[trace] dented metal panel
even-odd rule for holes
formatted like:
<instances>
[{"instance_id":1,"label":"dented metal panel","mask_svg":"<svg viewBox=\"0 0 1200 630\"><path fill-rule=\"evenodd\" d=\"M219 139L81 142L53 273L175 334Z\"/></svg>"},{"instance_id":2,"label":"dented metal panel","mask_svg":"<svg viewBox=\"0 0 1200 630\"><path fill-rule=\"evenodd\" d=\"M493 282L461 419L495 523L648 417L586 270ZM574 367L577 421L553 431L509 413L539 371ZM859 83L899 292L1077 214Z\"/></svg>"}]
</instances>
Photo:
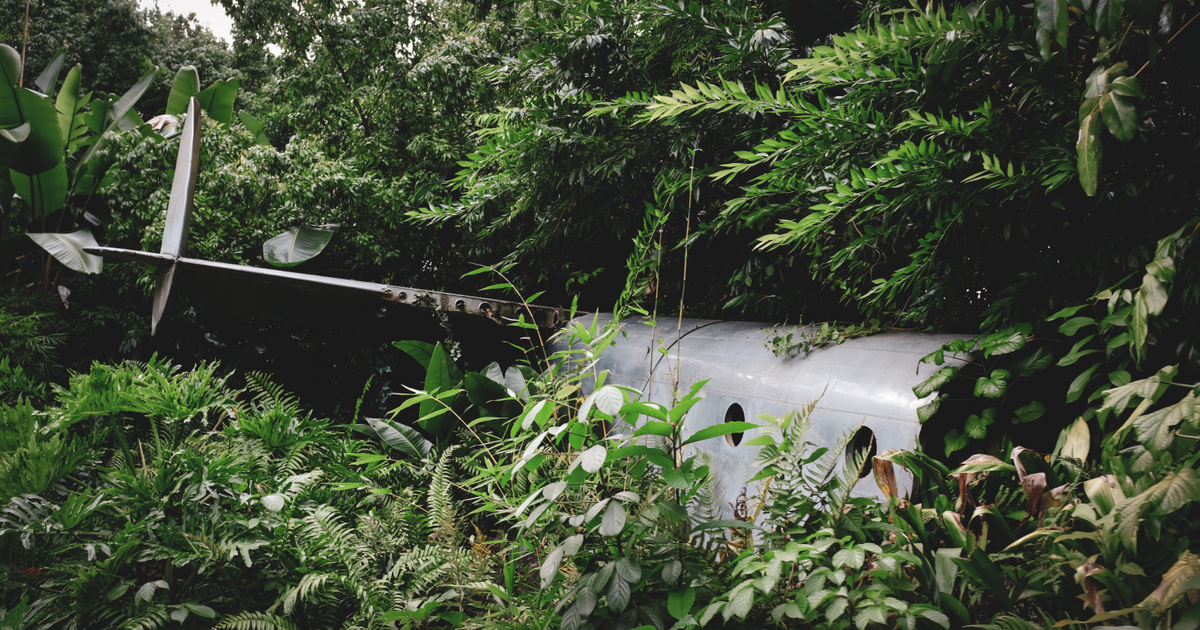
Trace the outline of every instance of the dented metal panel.
<instances>
[{"instance_id":1,"label":"dented metal panel","mask_svg":"<svg viewBox=\"0 0 1200 630\"><path fill-rule=\"evenodd\" d=\"M919 359L959 336L915 333L885 333L845 341L840 345L818 348L805 355L776 356L768 345L773 335L768 324L685 319L679 332L676 320L660 321L656 328L642 322L625 322L613 345L600 355L596 368L609 371L608 382L638 389L647 400L670 406L676 390L687 391L693 383L708 379L703 391L704 399L692 408L684 420L684 436L725 421L757 421L761 414L779 417L815 402L808 439L818 446L832 447L860 425L872 433L876 451L916 448L920 426L915 409L923 403L911 390L941 367L919 364ZM744 444L762 431L758 429L741 435L713 438L696 444L711 460L721 507L727 518L747 482L759 471L753 462L761 447ZM855 491L861 495L882 496L874 481L866 478ZM909 491L912 478L899 477L901 493ZM746 494L752 501L761 491L761 487L747 487ZM865 432L855 441L859 448L871 445ZM601 321L610 321L612 316L600 315Z\"/></svg>"}]
</instances>

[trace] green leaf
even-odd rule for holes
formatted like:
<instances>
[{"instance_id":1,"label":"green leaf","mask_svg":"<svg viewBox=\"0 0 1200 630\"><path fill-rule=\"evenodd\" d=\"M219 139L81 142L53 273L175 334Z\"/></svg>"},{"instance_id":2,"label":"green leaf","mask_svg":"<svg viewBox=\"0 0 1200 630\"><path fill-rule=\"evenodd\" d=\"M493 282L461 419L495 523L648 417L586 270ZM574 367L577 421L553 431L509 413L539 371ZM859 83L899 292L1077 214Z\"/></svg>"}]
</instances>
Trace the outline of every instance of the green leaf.
<instances>
[{"instance_id":1,"label":"green leaf","mask_svg":"<svg viewBox=\"0 0 1200 630\"><path fill-rule=\"evenodd\" d=\"M1060 325L1058 329L1061 334L1068 336L1074 336L1078 330L1087 326L1091 326L1096 324L1095 320L1089 317L1075 317Z\"/></svg>"},{"instance_id":2,"label":"green leaf","mask_svg":"<svg viewBox=\"0 0 1200 630\"><path fill-rule=\"evenodd\" d=\"M682 563L678 560L670 560L662 566L662 578L664 583L669 584L673 584L678 580L682 573Z\"/></svg>"},{"instance_id":3,"label":"green leaf","mask_svg":"<svg viewBox=\"0 0 1200 630\"><path fill-rule=\"evenodd\" d=\"M74 178L78 181L82 179L81 175L90 161L99 153L109 132L117 130L127 131L135 126L136 113L132 108L152 82L158 71L157 66L148 72L115 103L104 101L94 101L86 119L96 135L95 141L91 143L74 168ZM94 178L93 187L98 184L105 168L99 173L93 173Z\"/></svg>"},{"instance_id":4,"label":"green leaf","mask_svg":"<svg viewBox=\"0 0 1200 630\"><path fill-rule=\"evenodd\" d=\"M627 514L624 505L618 501L610 501L607 506L603 515L599 529L599 533L604 536L615 536L620 534L624 529L627 518Z\"/></svg>"},{"instance_id":5,"label":"green leaf","mask_svg":"<svg viewBox=\"0 0 1200 630\"><path fill-rule=\"evenodd\" d=\"M667 408L658 403L636 402L632 402L622 406L621 413L626 414L630 414L634 413L647 416L664 422L668 421L669 416Z\"/></svg>"},{"instance_id":6,"label":"green leaf","mask_svg":"<svg viewBox=\"0 0 1200 630\"><path fill-rule=\"evenodd\" d=\"M609 583L606 595L608 606L612 609L618 612L623 612L627 606L630 598L631 593L630 584L619 576L614 576Z\"/></svg>"},{"instance_id":7,"label":"green leaf","mask_svg":"<svg viewBox=\"0 0 1200 630\"><path fill-rule=\"evenodd\" d=\"M253 135L255 143L262 146L272 146L269 139L264 131L265 125L255 117L243 110L238 112L238 116L244 127Z\"/></svg>"},{"instance_id":8,"label":"green leaf","mask_svg":"<svg viewBox=\"0 0 1200 630\"><path fill-rule=\"evenodd\" d=\"M565 554L563 547L559 546L554 549L548 554L539 571L539 575L541 579L541 588L546 589L557 574L562 563Z\"/></svg>"},{"instance_id":9,"label":"green leaf","mask_svg":"<svg viewBox=\"0 0 1200 630\"><path fill-rule=\"evenodd\" d=\"M367 417L366 420L368 424L385 444L417 460L424 460L432 450L433 444L423 437L413 428L384 419Z\"/></svg>"},{"instance_id":10,"label":"green leaf","mask_svg":"<svg viewBox=\"0 0 1200 630\"><path fill-rule=\"evenodd\" d=\"M239 84L239 79L234 78L226 80L217 80L211 86L195 95L201 107L208 115L222 125L228 126L232 123L235 100Z\"/></svg>"},{"instance_id":11,"label":"green leaf","mask_svg":"<svg viewBox=\"0 0 1200 630\"><path fill-rule=\"evenodd\" d=\"M1051 56L1051 43L1056 42L1061 50L1067 46L1068 26L1068 9L1067 0L1035 0L1036 16L1036 38L1041 56L1043 60L1049 60Z\"/></svg>"},{"instance_id":12,"label":"green leaf","mask_svg":"<svg viewBox=\"0 0 1200 630\"><path fill-rule=\"evenodd\" d=\"M1100 364L1095 364L1077 376L1069 386L1066 398L1067 403L1073 402L1081 396L1090 381L1093 374L1100 366Z\"/></svg>"},{"instance_id":13,"label":"green leaf","mask_svg":"<svg viewBox=\"0 0 1200 630\"><path fill-rule=\"evenodd\" d=\"M65 50L59 49L50 62L39 76L34 80L34 87L43 94L50 94L57 82L57 78L65 61Z\"/></svg>"},{"instance_id":14,"label":"green leaf","mask_svg":"<svg viewBox=\"0 0 1200 630\"><path fill-rule=\"evenodd\" d=\"M916 410L919 422L923 423L929 420L936 413L944 398L943 396L938 396L929 402L923 405L919 406Z\"/></svg>"},{"instance_id":15,"label":"green leaf","mask_svg":"<svg viewBox=\"0 0 1200 630\"><path fill-rule=\"evenodd\" d=\"M1200 404L1193 391L1189 391L1185 397L1177 403L1141 416L1134 420L1133 425L1138 438L1146 447L1154 451L1162 451L1170 447L1175 438L1175 428L1184 422L1195 423L1200 420Z\"/></svg>"},{"instance_id":16,"label":"green leaf","mask_svg":"<svg viewBox=\"0 0 1200 630\"><path fill-rule=\"evenodd\" d=\"M976 549L967 559L961 558L953 558L953 562L958 565L961 571L977 584L992 592L1005 609L1011 605L1009 589L1005 586L1005 576L991 560L987 553L980 549Z\"/></svg>"},{"instance_id":17,"label":"green leaf","mask_svg":"<svg viewBox=\"0 0 1200 630\"><path fill-rule=\"evenodd\" d=\"M1141 88L1136 77L1126 76L1115 78L1109 85L1109 89L1114 93L1123 97L1145 99L1145 94Z\"/></svg>"},{"instance_id":18,"label":"green leaf","mask_svg":"<svg viewBox=\"0 0 1200 630\"><path fill-rule=\"evenodd\" d=\"M192 612L201 617L212 619L216 617L216 611L208 606L190 603L184 603L183 605Z\"/></svg>"},{"instance_id":19,"label":"green leaf","mask_svg":"<svg viewBox=\"0 0 1200 630\"><path fill-rule=\"evenodd\" d=\"M59 127L58 113L49 97L25 88L16 87L16 75L0 78L0 128L9 129L16 128L26 123L30 124L28 137L16 147L11 169L27 175L48 171L64 161L64 142ZM10 69L7 58L0 66L7 76ZM5 46L4 57L12 48Z\"/></svg>"},{"instance_id":20,"label":"green leaf","mask_svg":"<svg viewBox=\"0 0 1200 630\"><path fill-rule=\"evenodd\" d=\"M1075 343L1069 353L1058 361L1057 365L1061 367L1069 366L1073 364L1083 357L1100 351L1097 349L1083 349L1086 344L1095 338L1095 335L1089 335Z\"/></svg>"},{"instance_id":21,"label":"green leaf","mask_svg":"<svg viewBox=\"0 0 1200 630\"><path fill-rule=\"evenodd\" d=\"M984 411L982 415L971 414L966 420L964 428L966 434L973 439L983 439L986 435L988 426L992 424L995 418L996 412L996 408L990 408Z\"/></svg>"},{"instance_id":22,"label":"green leaf","mask_svg":"<svg viewBox=\"0 0 1200 630\"><path fill-rule=\"evenodd\" d=\"M672 436L674 432L674 427L670 423L657 421L647 421L635 429L633 436L638 437L646 435Z\"/></svg>"},{"instance_id":23,"label":"green leaf","mask_svg":"<svg viewBox=\"0 0 1200 630\"><path fill-rule=\"evenodd\" d=\"M99 246L89 230L81 229L71 233L27 233L31 239L65 266L75 271L92 274L100 272L103 266L103 258L85 252L83 248Z\"/></svg>"},{"instance_id":24,"label":"green leaf","mask_svg":"<svg viewBox=\"0 0 1200 630\"><path fill-rule=\"evenodd\" d=\"M848 607L849 601L843 597L837 597L825 610L825 617L827 621L831 623L843 615Z\"/></svg>"},{"instance_id":25,"label":"green leaf","mask_svg":"<svg viewBox=\"0 0 1200 630\"><path fill-rule=\"evenodd\" d=\"M865 561L866 555L865 551L858 547L844 548L836 552L832 558L833 566L838 567L846 566L856 571L860 569Z\"/></svg>"},{"instance_id":26,"label":"green leaf","mask_svg":"<svg viewBox=\"0 0 1200 630\"><path fill-rule=\"evenodd\" d=\"M16 194L28 204L36 216L41 217L48 215L61 209L66 201L69 194L66 163L61 162L49 170L31 175L27 175L16 170L10 171L10 177Z\"/></svg>"},{"instance_id":27,"label":"green leaf","mask_svg":"<svg viewBox=\"0 0 1200 630\"><path fill-rule=\"evenodd\" d=\"M582 469L589 473L595 473L602 467L606 460L607 456L607 450L602 444L596 444L579 455L576 462Z\"/></svg>"},{"instance_id":28,"label":"green leaf","mask_svg":"<svg viewBox=\"0 0 1200 630\"><path fill-rule=\"evenodd\" d=\"M637 561L627 557L621 557L616 564L616 574L631 584L637 584L641 579L642 570L641 566Z\"/></svg>"},{"instance_id":29,"label":"green leaf","mask_svg":"<svg viewBox=\"0 0 1200 630\"><path fill-rule=\"evenodd\" d=\"M974 390L974 395L978 397L989 398L999 398L1007 391L1009 374L1008 370L996 369L987 377L980 377L976 382Z\"/></svg>"},{"instance_id":30,"label":"green leaf","mask_svg":"<svg viewBox=\"0 0 1200 630\"><path fill-rule=\"evenodd\" d=\"M1024 347L1026 343L1026 332L1017 328L1011 328L985 337L980 343L986 357L997 356L1014 352Z\"/></svg>"},{"instance_id":31,"label":"green leaf","mask_svg":"<svg viewBox=\"0 0 1200 630\"><path fill-rule=\"evenodd\" d=\"M455 367L452 375L453 364L439 342L434 348L426 370L425 391L432 394L451 389L461 381L461 375ZM453 407L455 400L441 401L430 396L421 401L419 409L420 420L417 421L425 431L436 437L444 436L448 432L450 420L445 414L448 409Z\"/></svg>"},{"instance_id":32,"label":"green leaf","mask_svg":"<svg viewBox=\"0 0 1200 630\"><path fill-rule=\"evenodd\" d=\"M1101 98L1100 107L1103 120L1110 133L1120 141L1125 142L1131 140L1136 132L1138 123L1136 108L1130 99L1111 92L1106 94Z\"/></svg>"},{"instance_id":33,"label":"green leaf","mask_svg":"<svg viewBox=\"0 0 1200 630\"><path fill-rule=\"evenodd\" d=\"M731 616L735 616L744 620L749 613L754 601L754 589L747 584L735 590L730 599L730 601L724 612L727 621Z\"/></svg>"},{"instance_id":34,"label":"green leaf","mask_svg":"<svg viewBox=\"0 0 1200 630\"><path fill-rule=\"evenodd\" d=\"M696 598L696 592L694 588L690 587L683 587L673 591L668 595L667 606L668 612L677 620L682 621L689 615Z\"/></svg>"},{"instance_id":35,"label":"green leaf","mask_svg":"<svg viewBox=\"0 0 1200 630\"><path fill-rule=\"evenodd\" d=\"M166 107L165 114L177 116L186 114L191 98L200 91L200 82L197 69L190 65L185 65L179 69L174 78Z\"/></svg>"},{"instance_id":36,"label":"green leaf","mask_svg":"<svg viewBox=\"0 0 1200 630\"><path fill-rule=\"evenodd\" d=\"M1098 33L1105 37L1112 37L1122 25L1123 21L1122 0L1092 0L1091 23Z\"/></svg>"},{"instance_id":37,"label":"green leaf","mask_svg":"<svg viewBox=\"0 0 1200 630\"><path fill-rule=\"evenodd\" d=\"M394 342L393 346L403 351L419 363L423 368L428 369L430 359L435 348L435 344L422 341L407 340Z\"/></svg>"},{"instance_id":38,"label":"green leaf","mask_svg":"<svg viewBox=\"0 0 1200 630\"><path fill-rule=\"evenodd\" d=\"M715 437L736 433L748 431L759 428L759 425L748 422L726 422L724 423L710 426L700 430L688 437L683 443L683 445L690 444Z\"/></svg>"},{"instance_id":39,"label":"green leaf","mask_svg":"<svg viewBox=\"0 0 1200 630\"><path fill-rule=\"evenodd\" d=\"M671 487L680 490L687 490L691 484L691 478L687 471L673 467L663 469L661 473L663 480Z\"/></svg>"},{"instance_id":40,"label":"green leaf","mask_svg":"<svg viewBox=\"0 0 1200 630\"><path fill-rule=\"evenodd\" d=\"M1093 113L1086 116L1081 123L1076 147L1077 151L1078 168L1080 183L1085 193L1089 196L1095 196L1098 188L1099 173L1102 160L1103 148L1100 135L1101 125L1100 117Z\"/></svg>"},{"instance_id":41,"label":"green leaf","mask_svg":"<svg viewBox=\"0 0 1200 630\"><path fill-rule=\"evenodd\" d=\"M939 388L953 379L958 374L959 368L954 366L945 366L928 379L914 387L912 391L917 398L924 398L935 392Z\"/></svg>"},{"instance_id":42,"label":"green leaf","mask_svg":"<svg viewBox=\"0 0 1200 630\"><path fill-rule=\"evenodd\" d=\"M1014 413L1013 424L1019 424L1033 421L1043 416L1045 412L1045 407L1039 401L1033 401L1017 409Z\"/></svg>"},{"instance_id":43,"label":"green leaf","mask_svg":"<svg viewBox=\"0 0 1200 630\"><path fill-rule=\"evenodd\" d=\"M82 106L82 100L79 93L81 76L81 66L77 64L69 71L57 95L55 106L57 113L60 133L65 145L65 154L71 154L77 146L79 138L86 128L83 122L80 110Z\"/></svg>"},{"instance_id":44,"label":"green leaf","mask_svg":"<svg viewBox=\"0 0 1200 630\"><path fill-rule=\"evenodd\" d=\"M293 267L317 256L328 244L340 225L333 224L317 226L303 225L278 235L263 243L263 259L274 266L282 268Z\"/></svg>"}]
</instances>

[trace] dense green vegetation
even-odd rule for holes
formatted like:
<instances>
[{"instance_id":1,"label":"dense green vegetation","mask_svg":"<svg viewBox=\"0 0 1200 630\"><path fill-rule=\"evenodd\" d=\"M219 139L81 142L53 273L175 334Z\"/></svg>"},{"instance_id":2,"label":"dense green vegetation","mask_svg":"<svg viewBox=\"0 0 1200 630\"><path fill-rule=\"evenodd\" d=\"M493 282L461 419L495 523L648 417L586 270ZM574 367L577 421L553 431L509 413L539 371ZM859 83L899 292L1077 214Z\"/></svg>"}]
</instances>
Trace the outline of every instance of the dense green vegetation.
<instances>
[{"instance_id":1,"label":"dense green vegetation","mask_svg":"<svg viewBox=\"0 0 1200 630\"><path fill-rule=\"evenodd\" d=\"M189 18L139 10L133 0L45 1L26 3L0 1L0 263L0 606L3 628L609 627L1043 627L1058 624L1192 629L1200 623L1200 549L1198 268L1192 246L1200 221L1200 8L1191 0L980 2L970 4L596 1L469 2L220 0L236 23L231 50ZM685 438L680 421L704 390L679 391L670 409L646 403L588 372L615 330L567 329L592 354L499 366L457 350L454 330L431 318L429 341L337 337L292 325L222 320L182 305L153 340L144 321L155 272L82 255L81 243L157 250L187 96L200 95L205 123L190 253L216 261L263 265L263 242L285 231L325 225L304 271L474 293L493 281L477 265L504 268L504 284L541 292L538 300L632 314L661 313L827 323L777 339L779 352L802 351L852 335L898 327L961 332L965 338L924 359L970 358L921 384L924 452L889 453L836 475L839 452L806 443L807 411L753 421L779 429L762 441L765 496L750 499L758 525L717 518L706 463L692 445L738 425ZM603 438L601 424L620 417L651 441L630 445ZM896 497L887 480L901 466L920 480L914 496ZM886 505L850 496L854 484L876 482L893 496ZM414 388L387 418L373 409L401 384Z\"/></svg>"}]
</instances>

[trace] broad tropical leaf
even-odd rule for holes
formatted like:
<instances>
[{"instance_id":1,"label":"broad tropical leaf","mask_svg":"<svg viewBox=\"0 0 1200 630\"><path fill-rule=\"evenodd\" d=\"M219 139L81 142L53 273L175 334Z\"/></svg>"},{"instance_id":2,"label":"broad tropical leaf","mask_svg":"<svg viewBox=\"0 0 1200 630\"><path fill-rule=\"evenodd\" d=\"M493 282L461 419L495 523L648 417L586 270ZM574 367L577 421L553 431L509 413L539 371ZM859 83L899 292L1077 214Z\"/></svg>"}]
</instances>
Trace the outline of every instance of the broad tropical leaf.
<instances>
[{"instance_id":1,"label":"broad tropical leaf","mask_svg":"<svg viewBox=\"0 0 1200 630\"><path fill-rule=\"evenodd\" d=\"M67 171L65 163L61 162L49 170L31 175L27 175L15 170L10 171L12 181L16 194L22 198L33 210L35 216L43 217L62 208L68 196L68 186Z\"/></svg>"},{"instance_id":2,"label":"broad tropical leaf","mask_svg":"<svg viewBox=\"0 0 1200 630\"><path fill-rule=\"evenodd\" d=\"M339 225L310 226L304 225L280 234L263 243L263 256L266 261L276 267L292 267L315 257L328 245Z\"/></svg>"},{"instance_id":3,"label":"broad tropical leaf","mask_svg":"<svg viewBox=\"0 0 1200 630\"><path fill-rule=\"evenodd\" d=\"M385 419L367 417L367 422L385 444L417 460L422 460L427 457L432 449L433 444L423 437L413 428L391 422Z\"/></svg>"},{"instance_id":4,"label":"broad tropical leaf","mask_svg":"<svg viewBox=\"0 0 1200 630\"><path fill-rule=\"evenodd\" d=\"M200 82L197 69L193 66L188 65L180 68L175 76L165 111L166 114L178 116L186 113L191 97L197 94L200 90Z\"/></svg>"},{"instance_id":5,"label":"broad tropical leaf","mask_svg":"<svg viewBox=\"0 0 1200 630\"><path fill-rule=\"evenodd\" d=\"M69 71L57 95L55 102L58 118L60 132L66 148L66 154L72 154L79 144L80 139L86 129L81 111L88 99L80 96L81 66L77 64Z\"/></svg>"},{"instance_id":6,"label":"broad tropical leaf","mask_svg":"<svg viewBox=\"0 0 1200 630\"><path fill-rule=\"evenodd\" d=\"M103 265L103 258L85 252L84 247L98 247L99 245L89 230L85 229L70 233L27 233L30 238L64 265L76 271L87 273L99 273Z\"/></svg>"},{"instance_id":7,"label":"broad tropical leaf","mask_svg":"<svg viewBox=\"0 0 1200 630\"><path fill-rule=\"evenodd\" d=\"M17 148L12 168L24 174L34 174L49 170L64 160L62 135L59 130L57 112L51 98L28 89L17 87L20 59L15 50L5 45L0 45L0 70L4 75L0 80L0 128L12 129L26 123L30 124L29 135Z\"/></svg>"},{"instance_id":8,"label":"broad tropical leaf","mask_svg":"<svg viewBox=\"0 0 1200 630\"><path fill-rule=\"evenodd\" d=\"M238 79L217 80L211 86L196 94L202 108L211 118L224 125L229 126L233 119L234 104L239 83Z\"/></svg>"},{"instance_id":9,"label":"broad tropical leaf","mask_svg":"<svg viewBox=\"0 0 1200 630\"><path fill-rule=\"evenodd\" d=\"M54 57L39 76L34 80L34 88L43 94L48 95L52 92L60 72L65 60L65 50L61 49L56 52Z\"/></svg>"}]
</instances>

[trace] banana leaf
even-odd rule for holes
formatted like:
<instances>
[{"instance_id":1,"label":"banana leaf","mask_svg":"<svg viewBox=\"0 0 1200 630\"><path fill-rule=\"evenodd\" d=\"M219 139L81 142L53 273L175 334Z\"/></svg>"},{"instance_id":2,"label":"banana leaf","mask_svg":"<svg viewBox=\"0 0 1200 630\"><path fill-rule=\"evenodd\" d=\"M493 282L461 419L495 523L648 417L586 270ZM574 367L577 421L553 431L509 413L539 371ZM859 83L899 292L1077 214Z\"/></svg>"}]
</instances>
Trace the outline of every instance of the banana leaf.
<instances>
[{"instance_id":1,"label":"banana leaf","mask_svg":"<svg viewBox=\"0 0 1200 630\"><path fill-rule=\"evenodd\" d=\"M103 265L103 258L85 252L84 247L98 247L99 245L89 230L85 229L70 233L26 233L32 240L66 266L76 271L87 273L99 273Z\"/></svg>"},{"instance_id":2,"label":"banana leaf","mask_svg":"<svg viewBox=\"0 0 1200 630\"><path fill-rule=\"evenodd\" d=\"M276 267L293 267L318 255L328 244L339 226L335 225L312 226L304 225L280 234L263 243L263 257L267 262Z\"/></svg>"},{"instance_id":3,"label":"banana leaf","mask_svg":"<svg viewBox=\"0 0 1200 630\"><path fill-rule=\"evenodd\" d=\"M190 65L181 67L174 78L165 113L177 116L186 113L191 97L200 91L200 81L197 69Z\"/></svg>"}]
</instances>

